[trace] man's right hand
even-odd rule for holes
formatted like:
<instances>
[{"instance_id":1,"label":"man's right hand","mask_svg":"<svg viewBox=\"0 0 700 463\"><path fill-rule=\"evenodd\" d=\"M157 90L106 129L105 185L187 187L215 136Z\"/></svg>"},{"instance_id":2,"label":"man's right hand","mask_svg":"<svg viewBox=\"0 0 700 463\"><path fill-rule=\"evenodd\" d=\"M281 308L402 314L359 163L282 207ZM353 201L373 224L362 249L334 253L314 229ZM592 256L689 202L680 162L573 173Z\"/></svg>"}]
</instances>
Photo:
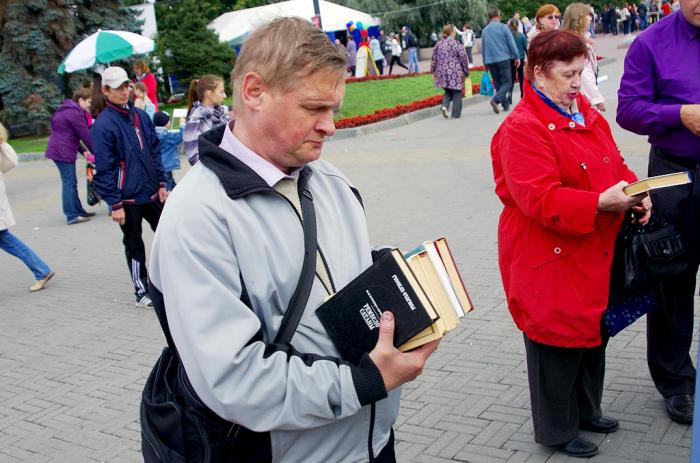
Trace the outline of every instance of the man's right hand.
<instances>
[{"instance_id":1,"label":"man's right hand","mask_svg":"<svg viewBox=\"0 0 700 463\"><path fill-rule=\"evenodd\" d=\"M389 311L384 311L381 318L378 341L375 347L370 353L370 357L380 371L387 392L392 390L405 383L413 380L421 374L428 357L437 349L440 339L430 342L408 352L404 353L395 348L393 344L394 330L394 315Z\"/></svg>"},{"instance_id":2,"label":"man's right hand","mask_svg":"<svg viewBox=\"0 0 700 463\"><path fill-rule=\"evenodd\" d=\"M123 208L115 210L111 211L111 216L112 220L116 222L120 225L124 225L125 221L125 212Z\"/></svg>"},{"instance_id":3,"label":"man's right hand","mask_svg":"<svg viewBox=\"0 0 700 463\"><path fill-rule=\"evenodd\" d=\"M690 130L693 134L700 136L700 104L689 104L681 106L680 116L682 124Z\"/></svg>"}]
</instances>

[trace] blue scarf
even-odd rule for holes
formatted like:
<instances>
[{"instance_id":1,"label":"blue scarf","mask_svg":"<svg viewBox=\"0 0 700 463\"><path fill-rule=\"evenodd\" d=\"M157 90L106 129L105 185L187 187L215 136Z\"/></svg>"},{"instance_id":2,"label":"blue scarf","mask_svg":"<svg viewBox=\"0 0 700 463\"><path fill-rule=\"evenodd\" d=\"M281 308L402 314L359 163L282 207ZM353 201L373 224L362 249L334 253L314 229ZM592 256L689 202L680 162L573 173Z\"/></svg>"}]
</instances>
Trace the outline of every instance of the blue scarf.
<instances>
[{"instance_id":1,"label":"blue scarf","mask_svg":"<svg viewBox=\"0 0 700 463\"><path fill-rule=\"evenodd\" d=\"M555 110L562 115L571 119L576 123L580 125L585 126L585 119L582 113L578 112L570 113L565 111L550 99L543 93L537 89L531 81L531 85L533 89L546 104Z\"/></svg>"}]
</instances>

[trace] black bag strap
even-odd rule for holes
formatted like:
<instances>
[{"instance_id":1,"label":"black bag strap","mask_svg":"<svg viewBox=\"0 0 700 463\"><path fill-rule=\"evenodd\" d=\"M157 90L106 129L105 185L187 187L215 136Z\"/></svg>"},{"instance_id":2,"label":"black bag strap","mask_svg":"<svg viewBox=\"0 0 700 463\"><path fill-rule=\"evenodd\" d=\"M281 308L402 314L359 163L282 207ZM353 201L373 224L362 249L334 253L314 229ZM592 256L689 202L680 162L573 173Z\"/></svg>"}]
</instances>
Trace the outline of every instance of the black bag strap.
<instances>
[{"instance_id":1,"label":"black bag strap","mask_svg":"<svg viewBox=\"0 0 700 463\"><path fill-rule=\"evenodd\" d=\"M307 303L316 273L317 239L316 219L312 193L307 188L308 180L312 173L309 167L305 167L300 173L299 183L300 199L303 218L302 223L304 238L305 253L300 277L295 290L284 315L278 332L275 338L275 343L286 344L290 342L300 321ZM168 345L173 351L177 352L169 327L162 293L155 287L149 279L149 290L154 306L155 311ZM249 305L249 300L244 280L241 274L242 294L240 299Z\"/></svg>"},{"instance_id":2,"label":"black bag strap","mask_svg":"<svg viewBox=\"0 0 700 463\"><path fill-rule=\"evenodd\" d=\"M300 278L283 318L278 332L274 340L275 344L286 344L290 342L300 321L307 303L316 273L317 247L317 239L316 220L312 194L299 179L300 199L303 218L302 222L303 226L305 253Z\"/></svg>"}]
</instances>

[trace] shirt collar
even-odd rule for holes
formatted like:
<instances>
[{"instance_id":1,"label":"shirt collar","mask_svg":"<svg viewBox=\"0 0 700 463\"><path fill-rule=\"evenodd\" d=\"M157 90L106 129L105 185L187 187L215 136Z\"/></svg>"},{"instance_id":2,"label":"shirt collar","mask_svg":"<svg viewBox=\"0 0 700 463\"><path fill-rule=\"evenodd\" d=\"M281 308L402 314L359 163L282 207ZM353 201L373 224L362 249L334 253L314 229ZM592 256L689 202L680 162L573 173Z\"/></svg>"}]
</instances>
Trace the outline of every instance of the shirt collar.
<instances>
[{"instance_id":1,"label":"shirt collar","mask_svg":"<svg viewBox=\"0 0 700 463\"><path fill-rule=\"evenodd\" d=\"M233 133L235 119L228 123L222 139L219 145L219 147L241 161L258 175L271 187L283 179L294 179L303 168L295 168L287 175L271 163L257 154L241 142Z\"/></svg>"},{"instance_id":2,"label":"shirt collar","mask_svg":"<svg viewBox=\"0 0 700 463\"><path fill-rule=\"evenodd\" d=\"M565 116L545 103L535 90L530 81L526 80L524 87L524 95L528 105L536 111L538 117L550 131L556 131L564 129L581 130L588 130L594 125L598 117L601 117L597 110L593 109L582 94L578 96L576 102L578 109L584 117L585 122L585 126L576 123L569 117Z\"/></svg>"}]
</instances>

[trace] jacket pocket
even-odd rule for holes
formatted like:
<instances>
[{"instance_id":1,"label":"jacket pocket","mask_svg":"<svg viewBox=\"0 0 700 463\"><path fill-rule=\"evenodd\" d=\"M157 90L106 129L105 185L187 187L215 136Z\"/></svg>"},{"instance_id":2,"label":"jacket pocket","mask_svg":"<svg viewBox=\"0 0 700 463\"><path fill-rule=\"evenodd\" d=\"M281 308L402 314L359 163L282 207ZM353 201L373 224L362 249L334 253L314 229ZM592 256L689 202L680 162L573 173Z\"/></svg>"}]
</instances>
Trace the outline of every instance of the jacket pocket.
<instances>
[{"instance_id":1,"label":"jacket pocket","mask_svg":"<svg viewBox=\"0 0 700 463\"><path fill-rule=\"evenodd\" d=\"M559 260L572 254L579 250L581 246L581 238L574 238L554 233L540 227L532 227L531 232L524 241L523 246L525 247L524 252L527 256L526 262L529 267L534 268L538 268Z\"/></svg>"}]
</instances>

